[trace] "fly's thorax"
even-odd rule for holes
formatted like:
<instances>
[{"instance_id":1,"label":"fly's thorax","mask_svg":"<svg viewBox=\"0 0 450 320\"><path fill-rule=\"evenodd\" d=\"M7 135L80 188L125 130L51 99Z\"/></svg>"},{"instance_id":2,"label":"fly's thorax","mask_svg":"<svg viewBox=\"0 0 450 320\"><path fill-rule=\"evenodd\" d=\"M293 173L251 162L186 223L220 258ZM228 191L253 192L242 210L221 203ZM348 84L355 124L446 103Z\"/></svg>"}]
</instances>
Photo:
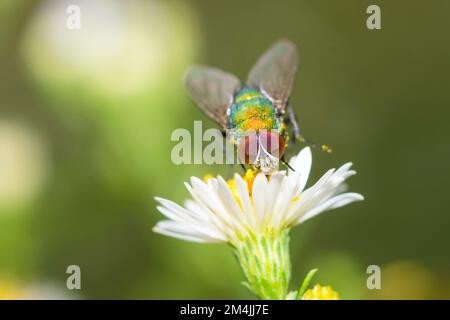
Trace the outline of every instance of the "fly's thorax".
<instances>
[{"instance_id":1,"label":"fly's thorax","mask_svg":"<svg viewBox=\"0 0 450 320\"><path fill-rule=\"evenodd\" d=\"M258 90L250 88L244 88L236 94L233 105L228 109L228 123L234 139L238 144L245 132L252 131L257 132L261 130L274 130L280 133L282 126L282 121L271 101L267 98Z\"/></svg>"}]
</instances>

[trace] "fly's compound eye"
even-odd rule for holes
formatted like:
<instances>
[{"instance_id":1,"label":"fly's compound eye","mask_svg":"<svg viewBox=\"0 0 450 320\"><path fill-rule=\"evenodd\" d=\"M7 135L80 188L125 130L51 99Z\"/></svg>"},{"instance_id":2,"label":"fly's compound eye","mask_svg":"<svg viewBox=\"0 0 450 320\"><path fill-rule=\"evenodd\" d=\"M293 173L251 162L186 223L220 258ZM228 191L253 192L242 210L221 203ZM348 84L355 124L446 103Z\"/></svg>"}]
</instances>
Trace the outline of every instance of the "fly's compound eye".
<instances>
[{"instance_id":1,"label":"fly's compound eye","mask_svg":"<svg viewBox=\"0 0 450 320\"><path fill-rule=\"evenodd\" d=\"M259 141L261 145L261 147L265 149L270 155L279 159L284 155L285 149L285 142L283 138L277 132L265 131L261 131L259 137Z\"/></svg>"},{"instance_id":2,"label":"fly's compound eye","mask_svg":"<svg viewBox=\"0 0 450 320\"><path fill-rule=\"evenodd\" d=\"M259 144L258 137L255 133L254 133L244 136L238 147L238 156L241 162L245 164L256 164L259 152Z\"/></svg>"}]
</instances>

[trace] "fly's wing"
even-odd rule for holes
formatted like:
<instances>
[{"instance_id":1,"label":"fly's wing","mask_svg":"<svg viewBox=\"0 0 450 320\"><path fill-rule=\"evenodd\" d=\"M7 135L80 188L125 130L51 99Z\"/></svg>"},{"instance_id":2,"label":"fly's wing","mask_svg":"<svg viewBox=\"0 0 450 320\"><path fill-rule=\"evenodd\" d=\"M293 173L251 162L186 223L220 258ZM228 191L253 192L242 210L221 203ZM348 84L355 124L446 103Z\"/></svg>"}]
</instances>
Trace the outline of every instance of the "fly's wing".
<instances>
[{"instance_id":1,"label":"fly's wing","mask_svg":"<svg viewBox=\"0 0 450 320\"><path fill-rule=\"evenodd\" d=\"M277 42L265 52L251 70L247 80L248 85L259 90L268 96L279 110L284 110L291 92L294 80L298 67L299 61L297 48L295 44L288 40L283 39Z\"/></svg>"},{"instance_id":2,"label":"fly's wing","mask_svg":"<svg viewBox=\"0 0 450 320\"><path fill-rule=\"evenodd\" d=\"M209 116L217 122L224 130L226 126L226 113L228 108L232 105L234 97L240 87L240 82L238 78L231 74L215 68L203 66L193 66L188 71L185 80L185 86L189 94L196 104Z\"/></svg>"}]
</instances>

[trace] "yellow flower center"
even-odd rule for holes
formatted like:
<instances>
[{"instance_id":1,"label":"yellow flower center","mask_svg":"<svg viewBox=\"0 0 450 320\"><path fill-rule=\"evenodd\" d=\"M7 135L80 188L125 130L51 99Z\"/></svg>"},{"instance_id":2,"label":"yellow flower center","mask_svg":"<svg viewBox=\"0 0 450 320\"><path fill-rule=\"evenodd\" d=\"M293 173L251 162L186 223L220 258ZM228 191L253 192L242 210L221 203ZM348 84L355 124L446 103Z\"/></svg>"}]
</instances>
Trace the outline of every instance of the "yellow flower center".
<instances>
[{"instance_id":1,"label":"yellow flower center","mask_svg":"<svg viewBox=\"0 0 450 320\"><path fill-rule=\"evenodd\" d=\"M252 169L248 169L243 177L244 181L246 181L248 190L250 197L251 197L253 185L253 182L256 176L257 173L258 172ZM233 195L237 198L236 180L233 178L227 181L229 187ZM207 174L203 177L203 181L206 183L211 179L215 177L211 174Z\"/></svg>"},{"instance_id":2,"label":"yellow flower center","mask_svg":"<svg viewBox=\"0 0 450 320\"><path fill-rule=\"evenodd\" d=\"M213 175L209 174L207 174L203 177L203 180L206 184L210 179L214 178Z\"/></svg>"},{"instance_id":3,"label":"yellow flower center","mask_svg":"<svg viewBox=\"0 0 450 320\"><path fill-rule=\"evenodd\" d=\"M252 169L248 169L243 177L244 181L246 181L249 194L250 198L252 194L253 182L256 176L256 171ZM227 181L229 187L233 195L236 199L238 199L237 192L236 182L234 178L233 178Z\"/></svg>"},{"instance_id":4,"label":"yellow flower center","mask_svg":"<svg viewBox=\"0 0 450 320\"><path fill-rule=\"evenodd\" d=\"M251 200L252 198L252 193L253 183L255 178L258 172L252 169L248 169L243 177L244 181L246 181L247 185L248 192L250 197ZM234 178L227 180L227 183L233 196L242 210L242 205L238 195L237 190L236 182ZM204 182L207 183L210 179L215 178L210 174L208 174L203 177Z\"/></svg>"}]
</instances>

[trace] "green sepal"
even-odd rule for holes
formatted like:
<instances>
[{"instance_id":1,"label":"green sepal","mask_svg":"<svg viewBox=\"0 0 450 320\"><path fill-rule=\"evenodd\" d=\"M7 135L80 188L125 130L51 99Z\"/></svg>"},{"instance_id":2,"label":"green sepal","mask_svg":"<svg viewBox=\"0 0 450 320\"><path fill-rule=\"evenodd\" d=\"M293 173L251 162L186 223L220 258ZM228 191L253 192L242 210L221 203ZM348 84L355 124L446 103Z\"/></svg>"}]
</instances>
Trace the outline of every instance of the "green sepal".
<instances>
[{"instance_id":1,"label":"green sepal","mask_svg":"<svg viewBox=\"0 0 450 320\"><path fill-rule=\"evenodd\" d=\"M318 270L319 269L313 269L311 270L310 270L303 281L301 286L297 294L296 300L300 300L307 289L309 285L310 282L315 274Z\"/></svg>"},{"instance_id":2,"label":"green sepal","mask_svg":"<svg viewBox=\"0 0 450 320\"><path fill-rule=\"evenodd\" d=\"M246 279L245 283L241 283L251 290L259 299L268 300L284 300L287 294L291 271L289 252L289 230L285 230L280 233L267 233L252 235L232 244L236 256Z\"/></svg>"}]
</instances>

